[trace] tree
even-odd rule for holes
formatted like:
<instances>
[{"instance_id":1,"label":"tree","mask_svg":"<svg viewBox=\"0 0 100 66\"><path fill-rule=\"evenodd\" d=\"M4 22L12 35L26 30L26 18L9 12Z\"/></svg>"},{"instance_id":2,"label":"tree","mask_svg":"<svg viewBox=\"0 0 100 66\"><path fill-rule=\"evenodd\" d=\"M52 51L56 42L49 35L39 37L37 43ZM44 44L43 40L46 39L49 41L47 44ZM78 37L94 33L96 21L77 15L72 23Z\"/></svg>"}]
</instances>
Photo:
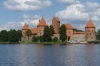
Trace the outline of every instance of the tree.
<instances>
[{"instance_id":1,"label":"tree","mask_svg":"<svg viewBox=\"0 0 100 66\"><path fill-rule=\"evenodd\" d=\"M29 42L29 37L32 36L32 33L30 29L28 29L25 34L28 36L28 40Z\"/></svg>"},{"instance_id":2,"label":"tree","mask_svg":"<svg viewBox=\"0 0 100 66\"><path fill-rule=\"evenodd\" d=\"M18 41L21 41L22 33L22 31L21 30L17 30L18 37Z\"/></svg>"},{"instance_id":3,"label":"tree","mask_svg":"<svg viewBox=\"0 0 100 66\"><path fill-rule=\"evenodd\" d=\"M66 26L63 24L62 24L59 31L60 39L60 40L65 41L67 37L66 32Z\"/></svg>"},{"instance_id":4,"label":"tree","mask_svg":"<svg viewBox=\"0 0 100 66\"><path fill-rule=\"evenodd\" d=\"M8 32L6 30L2 30L0 33L0 41L3 42L7 42L8 40Z\"/></svg>"},{"instance_id":5,"label":"tree","mask_svg":"<svg viewBox=\"0 0 100 66\"><path fill-rule=\"evenodd\" d=\"M41 42L43 42L44 41L43 36L39 36L40 43Z\"/></svg>"},{"instance_id":6,"label":"tree","mask_svg":"<svg viewBox=\"0 0 100 66\"><path fill-rule=\"evenodd\" d=\"M38 37L34 36L33 35L32 41L35 42L39 41L39 37L37 36Z\"/></svg>"},{"instance_id":7,"label":"tree","mask_svg":"<svg viewBox=\"0 0 100 66\"><path fill-rule=\"evenodd\" d=\"M44 31L43 38L44 42L49 42L53 39L51 39L51 34L50 30L48 26L47 25L44 29Z\"/></svg>"},{"instance_id":8,"label":"tree","mask_svg":"<svg viewBox=\"0 0 100 66\"><path fill-rule=\"evenodd\" d=\"M13 29L14 30L10 29L12 30L8 31L8 39L10 43L18 42L18 35L17 31Z\"/></svg>"},{"instance_id":9,"label":"tree","mask_svg":"<svg viewBox=\"0 0 100 66\"><path fill-rule=\"evenodd\" d=\"M100 40L100 30L99 28L96 34L97 41L98 40Z\"/></svg>"},{"instance_id":10,"label":"tree","mask_svg":"<svg viewBox=\"0 0 100 66\"><path fill-rule=\"evenodd\" d=\"M50 34L52 37L54 33L54 29L52 25L50 25L49 31L50 29Z\"/></svg>"},{"instance_id":11,"label":"tree","mask_svg":"<svg viewBox=\"0 0 100 66\"><path fill-rule=\"evenodd\" d=\"M56 38L55 36L53 39L53 42L57 42L58 40L57 36Z\"/></svg>"}]
</instances>

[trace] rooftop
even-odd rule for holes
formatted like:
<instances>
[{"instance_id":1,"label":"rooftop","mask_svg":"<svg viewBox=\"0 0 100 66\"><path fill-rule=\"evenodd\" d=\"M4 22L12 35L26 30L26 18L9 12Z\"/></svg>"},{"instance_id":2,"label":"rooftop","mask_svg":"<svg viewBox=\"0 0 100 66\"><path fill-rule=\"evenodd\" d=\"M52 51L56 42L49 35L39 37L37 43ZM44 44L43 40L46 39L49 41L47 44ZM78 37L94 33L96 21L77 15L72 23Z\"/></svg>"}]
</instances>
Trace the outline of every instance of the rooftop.
<instances>
[{"instance_id":1,"label":"rooftop","mask_svg":"<svg viewBox=\"0 0 100 66\"><path fill-rule=\"evenodd\" d=\"M39 22L37 26L37 27L42 26L48 26L46 23L46 22L42 16L41 20L39 20Z\"/></svg>"},{"instance_id":2,"label":"rooftop","mask_svg":"<svg viewBox=\"0 0 100 66\"><path fill-rule=\"evenodd\" d=\"M64 25L67 27L65 28L70 29L74 29L74 27L70 24L68 23Z\"/></svg>"},{"instance_id":3,"label":"rooftop","mask_svg":"<svg viewBox=\"0 0 100 66\"><path fill-rule=\"evenodd\" d=\"M92 28L91 27L95 28L95 27L91 19L90 19L85 27L86 28L90 28L88 27Z\"/></svg>"},{"instance_id":4,"label":"rooftop","mask_svg":"<svg viewBox=\"0 0 100 66\"><path fill-rule=\"evenodd\" d=\"M28 24L25 23L22 29L23 30L28 30L29 28Z\"/></svg>"}]
</instances>

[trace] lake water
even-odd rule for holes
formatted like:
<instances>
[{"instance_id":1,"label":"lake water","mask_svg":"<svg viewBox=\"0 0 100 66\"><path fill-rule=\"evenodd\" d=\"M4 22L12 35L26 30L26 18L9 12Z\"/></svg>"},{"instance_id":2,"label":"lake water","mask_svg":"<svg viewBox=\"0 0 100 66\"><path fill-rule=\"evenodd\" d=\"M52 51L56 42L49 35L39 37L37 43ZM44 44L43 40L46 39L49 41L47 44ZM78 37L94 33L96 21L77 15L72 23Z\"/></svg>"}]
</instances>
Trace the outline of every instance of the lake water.
<instances>
[{"instance_id":1,"label":"lake water","mask_svg":"<svg viewBox=\"0 0 100 66\"><path fill-rule=\"evenodd\" d=\"M98 44L87 44L89 45L83 44L77 44L61 45L44 45L40 44L42 45L36 44L13 44L15 45L11 44L0 44L0 66L100 66L100 45Z\"/></svg>"}]
</instances>

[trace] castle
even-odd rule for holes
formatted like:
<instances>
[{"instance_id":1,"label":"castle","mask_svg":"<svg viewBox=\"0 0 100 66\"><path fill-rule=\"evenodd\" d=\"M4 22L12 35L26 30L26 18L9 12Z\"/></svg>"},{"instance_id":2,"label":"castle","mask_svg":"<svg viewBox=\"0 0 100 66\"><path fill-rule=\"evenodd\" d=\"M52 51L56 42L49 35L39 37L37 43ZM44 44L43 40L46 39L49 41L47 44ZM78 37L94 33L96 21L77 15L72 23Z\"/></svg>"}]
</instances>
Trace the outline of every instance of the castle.
<instances>
[{"instance_id":1,"label":"castle","mask_svg":"<svg viewBox=\"0 0 100 66\"><path fill-rule=\"evenodd\" d=\"M75 30L75 29L71 24L67 23L65 24L66 28L66 31L67 39L65 40L70 41L95 41L96 39L96 35L95 26L92 21L91 18L87 23L85 27L85 31L83 31L79 32ZM32 28L31 30L29 27L29 25L25 23L25 24L22 29L22 30L23 39L21 40L27 40L25 33L29 28L31 31L34 37L35 36L42 36L44 32L44 27L47 26L48 26L44 18L42 17L39 21L39 22L36 28ZM53 34L52 38L55 37L59 38L59 31L60 25L60 21L58 17L54 17L52 20L52 25L54 29L54 36ZM30 41L32 38L31 36Z\"/></svg>"}]
</instances>

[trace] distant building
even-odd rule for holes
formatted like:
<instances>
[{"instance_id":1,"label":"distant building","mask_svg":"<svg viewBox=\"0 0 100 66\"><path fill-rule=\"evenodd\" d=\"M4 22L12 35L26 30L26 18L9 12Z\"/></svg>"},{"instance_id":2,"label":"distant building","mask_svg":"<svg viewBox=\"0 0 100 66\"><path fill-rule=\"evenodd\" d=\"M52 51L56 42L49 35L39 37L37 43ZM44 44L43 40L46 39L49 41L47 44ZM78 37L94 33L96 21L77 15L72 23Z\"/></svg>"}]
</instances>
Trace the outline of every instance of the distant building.
<instances>
[{"instance_id":1,"label":"distant building","mask_svg":"<svg viewBox=\"0 0 100 66\"><path fill-rule=\"evenodd\" d=\"M66 28L66 31L67 39L65 40L70 41L95 41L96 39L96 34L95 27L91 19L90 19L86 25L85 27L85 31L80 31L82 32L78 31L80 32L76 31L76 30L71 24L67 23L65 24ZM32 38L34 36L42 36L44 32L44 27L47 26L48 26L44 18L42 17L39 21L39 22L36 28L29 29L31 30L33 35L31 38L30 36L30 41ZM59 31L60 25L60 21L58 17L54 17L52 20L52 25L54 29L54 35L51 37L58 37L59 39ZM22 40L27 40L27 37L25 33L29 28L29 27L25 22L25 24L22 29L22 36L23 34Z\"/></svg>"}]
</instances>

